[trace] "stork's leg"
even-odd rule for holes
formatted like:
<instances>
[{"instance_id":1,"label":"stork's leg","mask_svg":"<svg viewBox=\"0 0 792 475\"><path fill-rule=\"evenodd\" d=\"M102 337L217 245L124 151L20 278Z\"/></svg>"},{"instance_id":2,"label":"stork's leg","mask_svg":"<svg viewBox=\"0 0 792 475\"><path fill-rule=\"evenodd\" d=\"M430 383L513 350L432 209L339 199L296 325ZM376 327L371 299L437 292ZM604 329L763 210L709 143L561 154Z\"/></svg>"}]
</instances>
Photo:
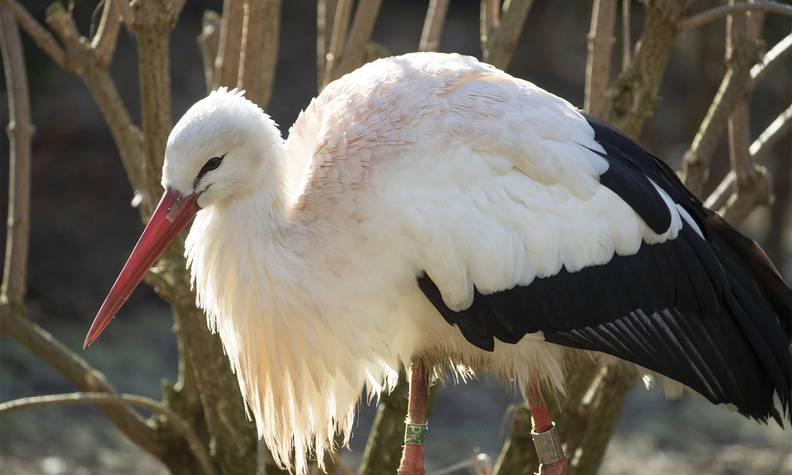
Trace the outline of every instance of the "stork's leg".
<instances>
[{"instance_id":1,"label":"stork's leg","mask_svg":"<svg viewBox=\"0 0 792 475\"><path fill-rule=\"evenodd\" d=\"M398 471L398 475L425 475L424 458L424 441L427 430L428 396L429 381L426 368L420 360L414 360L410 366L410 380L407 418L402 458Z\"/></svg>"},{"instance_id":2,"label":"stork's leg","mask_svg":"<svg viewBox=\"0 0 792 475\"><path fill-rule=\"evenodd\" d=\"M550 412L544 400L539 382L535 381L526 389L526 394L530 408L532 419L532 436L540 463L539 470L539 475L568 475L568 462L563 452L559 436L552 420Z\"/></svg>"}]
</instances>

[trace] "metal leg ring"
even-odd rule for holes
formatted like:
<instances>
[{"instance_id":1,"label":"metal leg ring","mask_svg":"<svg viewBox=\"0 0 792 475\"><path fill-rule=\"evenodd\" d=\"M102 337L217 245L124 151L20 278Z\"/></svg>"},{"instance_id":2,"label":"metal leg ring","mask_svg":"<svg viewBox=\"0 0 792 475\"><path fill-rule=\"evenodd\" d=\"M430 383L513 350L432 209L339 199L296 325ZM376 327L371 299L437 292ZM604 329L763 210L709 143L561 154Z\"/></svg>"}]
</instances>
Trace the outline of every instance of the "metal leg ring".
<instances>
[{"instance_id":1,"label":"metal leg ring","mask_svg":"<svg viewBox=\"0 0 792 475\"><path fill-rule=\"evenodd\" d=\"M549 465L565 458L564 451L554 423L552 428L544 432L538 433L532 430L531 433L534 444L540 463Z\"/></svg>"}]
</instances>

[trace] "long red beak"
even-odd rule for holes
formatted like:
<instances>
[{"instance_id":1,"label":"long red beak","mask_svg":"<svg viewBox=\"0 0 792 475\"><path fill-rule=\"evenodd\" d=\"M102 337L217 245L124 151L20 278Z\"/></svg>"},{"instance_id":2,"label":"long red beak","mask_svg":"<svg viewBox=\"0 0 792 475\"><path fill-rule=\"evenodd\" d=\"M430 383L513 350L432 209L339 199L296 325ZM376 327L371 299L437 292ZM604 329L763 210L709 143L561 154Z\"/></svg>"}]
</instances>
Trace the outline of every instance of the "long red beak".
<instances>
[{"instance_id":1,"label":"long red beak","mask_svg":"<svg viewBox=\"0 0 792 475\"><path fill-rule=\"evenodd\" d=\"M150 219L127 261L98 312L89 330L84 343L84 349L93 343L107 326L143 278L146 272L191 220L200 208L197 204L198 195L192 194L185 196L178 192L167 188L156 209Z\"/></svg>"}]
</instances>

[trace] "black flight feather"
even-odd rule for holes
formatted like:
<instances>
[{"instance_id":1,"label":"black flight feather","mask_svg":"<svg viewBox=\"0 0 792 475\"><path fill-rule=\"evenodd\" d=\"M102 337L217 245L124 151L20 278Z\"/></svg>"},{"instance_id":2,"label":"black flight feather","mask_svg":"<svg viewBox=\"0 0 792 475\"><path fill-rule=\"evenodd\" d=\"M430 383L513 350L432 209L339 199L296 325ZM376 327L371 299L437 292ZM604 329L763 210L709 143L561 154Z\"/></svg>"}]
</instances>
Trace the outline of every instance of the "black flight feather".
<instances>
[{"instance_id":1,"label":"black flight feather","mask_svg":"<svg viewBox=\"0 0 792 475\"><path fill-rule=\"evenodd\" d=\"M474 301L466 310L454 311L444 305L440 291L427 275L417 278L420 289L449 324L456 325L469 342L492 352L495 339L508 343L517 343L526 333L543 332L546 341L566 346L607 353L677 380L714 402L734 404L742 414L762 421L792 419L792 357L789 350L792 337L792 292L759 246L736 231L686 189L671 168L610 126L587 116L610 167L600 178L600 182L622 198L656 233L664 233L671 224L671 213L652 181L692 217L704 239L685 221L677 237L655 245L642 244L637 254L626 256L614 255L608 263L568 272L565 268L552 277L536 278L531 284L485 295L474 289ZM781 404L781 412L773 404L776 395Z\"/></svg>"}]
</instances>

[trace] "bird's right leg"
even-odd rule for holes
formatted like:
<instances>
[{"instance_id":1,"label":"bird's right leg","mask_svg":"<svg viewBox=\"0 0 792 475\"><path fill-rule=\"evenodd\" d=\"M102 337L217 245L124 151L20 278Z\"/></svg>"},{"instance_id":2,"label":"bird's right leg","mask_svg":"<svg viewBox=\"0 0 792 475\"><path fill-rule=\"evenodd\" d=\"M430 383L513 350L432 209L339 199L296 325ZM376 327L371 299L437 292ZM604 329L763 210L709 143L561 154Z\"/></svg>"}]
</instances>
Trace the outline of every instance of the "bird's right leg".
<instances>
[{"instance_id":1,"label":"bird's right leg","mask_svg":"<svg viewBox=\"0 0 792 475\"><path fill-rule=\"evenodd\" d=\"M526 388L526 394L532 417L532 436L540 464L539 469L539 475L568 475L568 462L564 454L560 440L549 410L544 400L539 382L536 380Z\"/></svg>"},{"instance_id":2,"label":"bird's right leg","mask_svg":"<svg viewBox=\"0 0 792 475\"><path fill-rule=\"evenodd\" d=\"M403 451L402 457L398 471L398 475L425 475L424 456L424 441L427 429L429 378L425 365L419 360L413 360L410 366L409 375L410 379L407 417Z\"/></svg>"}]
</instances>

